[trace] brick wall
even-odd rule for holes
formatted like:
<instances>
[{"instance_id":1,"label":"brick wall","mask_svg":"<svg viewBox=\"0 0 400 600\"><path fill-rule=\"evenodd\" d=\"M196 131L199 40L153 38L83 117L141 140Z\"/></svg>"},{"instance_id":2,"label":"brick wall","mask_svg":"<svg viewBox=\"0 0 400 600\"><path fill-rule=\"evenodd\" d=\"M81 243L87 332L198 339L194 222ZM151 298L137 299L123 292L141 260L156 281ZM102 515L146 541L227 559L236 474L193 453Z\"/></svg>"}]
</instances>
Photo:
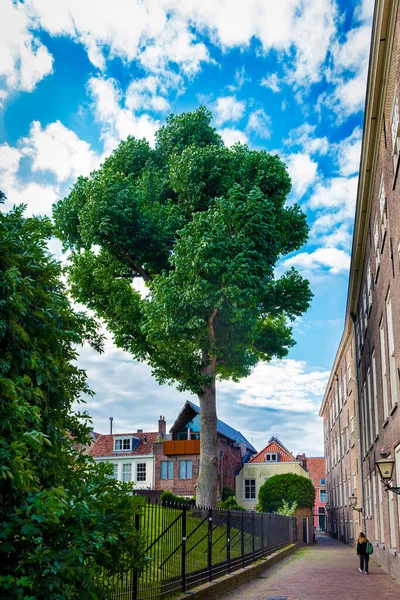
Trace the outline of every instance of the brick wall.
<instances>
[{"instance_id":1,"label":"brick wall","mask_svg":"<svg viewBox=\"0 0 400 600\"><path fill-rule=\"evenodd\" d=\"M163 442L157 442L154 446L155 490L168 490L178 495L191 496L195 495L195 485L198 477L200 454L182 455L163 455ZM221 492L223 486L228 486L235 491L235 476L240 470L242 466L240 448L234 446L230 443L220 439L218 443L219 469L219 489ZM179 479L179 460L192 460L192 479ZM174 465L173 470L173 479L161 479L161 461L173 461Z\"/></svg>"}]
</instances>

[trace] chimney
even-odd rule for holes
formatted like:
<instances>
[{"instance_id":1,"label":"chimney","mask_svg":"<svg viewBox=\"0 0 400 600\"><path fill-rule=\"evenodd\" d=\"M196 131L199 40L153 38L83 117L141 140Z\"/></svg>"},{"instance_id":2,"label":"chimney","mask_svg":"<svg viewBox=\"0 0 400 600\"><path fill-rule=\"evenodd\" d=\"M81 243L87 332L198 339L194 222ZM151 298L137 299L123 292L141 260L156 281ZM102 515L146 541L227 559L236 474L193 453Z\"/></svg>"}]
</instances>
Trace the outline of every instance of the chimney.
<instances>
[{"instance_id":1,"label":"chimney","mask_svg":"<svg viewBox=\"0 0 400 600\"><path fill-rule=\"evenodd\" d=\"M160 416L158 423L158 434L164 437L166 436L166 423L165 418L164 416Z\"/></svg>"},{"instance_id":2,"label":"chimney","mask_svg":"<svg viewBox=\"0 0 400 600\"><path fill-rule=\"evenodd\" d=\"M112 429L113 417L111 417L109 418L110 422L110 434L112 434Z\"/></svg>"},{"instance_id":3,"label":"chimney","mask_svg":"<svg viewBox=\"0 0 400 600\"><path fill-rule=\"evenodd\" d=\"M307 470L307 464L306 455L304 454L299 454L296 456L296 460L301 464L303 468Z\"/></svg>"}]
</instances>

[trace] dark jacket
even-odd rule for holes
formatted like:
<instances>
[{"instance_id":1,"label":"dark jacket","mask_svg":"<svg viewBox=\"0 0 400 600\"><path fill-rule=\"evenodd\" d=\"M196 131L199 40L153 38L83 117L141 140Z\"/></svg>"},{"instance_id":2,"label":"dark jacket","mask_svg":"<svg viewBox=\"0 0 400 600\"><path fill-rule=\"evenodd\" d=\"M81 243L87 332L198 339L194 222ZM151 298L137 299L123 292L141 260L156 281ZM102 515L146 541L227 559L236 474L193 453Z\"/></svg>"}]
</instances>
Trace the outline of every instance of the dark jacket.
<instances>
[{"instance_id":1,"label":"dark jacket","mask_svg":"<svg viewBox=\"0 0 400 600\"><path fill-rule=\"evenodd\" d=\"M367 542L362 542L364 543L357 542L357 555L362 555L367 554L366 549Z\"/></svg>"}]
</instances>

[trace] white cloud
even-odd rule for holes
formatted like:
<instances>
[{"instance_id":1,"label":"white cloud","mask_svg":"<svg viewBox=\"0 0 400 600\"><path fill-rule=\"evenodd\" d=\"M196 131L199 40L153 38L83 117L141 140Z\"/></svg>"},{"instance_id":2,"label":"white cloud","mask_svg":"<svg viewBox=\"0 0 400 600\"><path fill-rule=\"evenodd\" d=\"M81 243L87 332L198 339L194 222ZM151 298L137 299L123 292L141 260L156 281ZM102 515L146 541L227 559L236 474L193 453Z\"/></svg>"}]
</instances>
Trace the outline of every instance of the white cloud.
<instances>
[{"instance_id":1,"label":"white cloud","mask_svg":"<svg viewBox=\"0 0 400 600\"><path fill-rule=\"evenodd\" d=\"M31 31L32 22L28 15L24 4L7 0L1 0L0 39L0 78L5 77L6 88L0 92L0 100L5 100L7 94L15 90L32 91L37 83L44 77L52 72L53 59L47 49L34 35Z\"/></svg>"},{"instance_id":2,"label":"white cloud","mask_svg":"<svg viewBox=\"0 0 400 600\"><path fill-rule=\"evenodd\" d=\"M115 80L111 78L105 79L98 77L92 77L88 83L88 89L93 99L94 105L95 118L103 124L102 136L104 143L105 152L108 153L114 149L122 139L125 139L128 135L132 135L139 139L144 138L148 139L151 144L154 144L155 134L160 125L159 121L152 118L147 114L138 115L128 108L123 107L127 101L135 103L130 94L129 100L125 99Z\"/></svg>"},{"instance_id":3,"label":"white cloud","mask_svg":"<svg viewBox=\"0 0 400 600\"><path fill-rule=\"evenodd\" d=\"M345 176L352 175L359 172L362 138L362 131L360 127L356 127L350 136L346 138L334 147L337 154L337 159L340 175Z\"/></svg>"},{"instance_id":4,"label":"white cloud","mask_svg":"<svg viewBox=\"0 0 400 600\"><path fill-rule=\"evenodd\" d=\"M282 267L284 268L297 267L301 270L313 271L323 269L328 269L331 274L335 275L348 271L350 264L350 255L342 250L332 247L326 247L324 248L319 248L312 252L302 252L284 261Z\"/></svg>"},{"instance_id":5,"label":"white cloud","mask_svg":"<svg viewBox=\"0 0 400 600\"><path fill-rule=\"evenodd\" d=\"M247 76L246 71L244 65L240 68L236 69L235 76L235 83L226 87L230 90L228 91L234 92L240 90L246 82L250 82L251 78Z\"/></svg>"},{"instance_id":6,"label":"white cloud","mask_svg":"<svg viewBox=\"0 0 400 600\"><path fill-rule=\"evenodd\" d=\"M247 144L248 140L246 134L242 131L237 129L231 128L223 128L218 130L219 135L221 136L224 142L227 146L231 146L239 142L243 144Z\"/></svg>"},{"instance_id":7,"label":"white cloud","mask_svg":"<svg viewBox=\"0 0 400 600\"><path fill-rule=\"evenodd\" d=\"M310 156L306 153L297 152L299 153L290 154L284 159L287 164L288 170L292 180L293 190L294 194L298 197L301 197L317 179L317 170L318 164L310 158Z\"/></svg>"},{"instance_id":8,"label":"white cloud","mask_svg":"<svg viewBox=\"0 0 400 600\"><path fill-rule=\"evenodd\" d=\"M318 154L326 154L329 147L329 143L326 136L320 137L315 136L316 125L315 127L305 122L304 124L290 131L288 139L284 141L284 144L292 148L299 147L308 154L320 153Z\"/></svg>"},{"instance_id":9,"label":"white cloud","mask_svg":"<svg viewBox=\"0 0 400 600\"><path fill-rule=\"evenodd\" d=\"M160 79L152 75L148 76L149 77L134 80L129 86L126 92L126 107L132 111L138 111L149 110L162 113L167 111L170 109L170 105L166 97L168 92L167 88L160 81Z\"/></svg>"},{"instance_id":10,"label":"white cloud","mask_svg":"<svg viewBox=\"0 0 400 600\"><path fill-rule=\"evenodd\" d=\"M279 84L279 79L277 74L275 73L271 73L268 77L264 78L260 81L260 85L264 87L266 87L270 89L275 93L281 92L281 88Z\"/></svg>"},{"instance_id":11,"label":"white cloud","mask_svg":"<svg viewBox=\"0 0 400 600\"><path fill-rule=\"evenodd\" d=\"M22 66L20 76L28 88L51 70L51 55L30 33L39 27L53 36L67 36L82 44L95 67L104 71L108 58L119 57L125 62L137 61L149 74L159 73L177 66L182 74L190 78L198 72L203 64L212 60L202 39L206 34L213 44L225 51L233 48L249 46L254 38L260 42L262 52L266 54L273 48L284 61L288 80L306 86L323 78L321 68L336 30L337 8L334 0L290 0L280 3L252 0L246 3L241 0L223 1L216 3L212 0L162 1L120 0L114 3L111 11L108 0L52 0L27 0L23 3L6 3L7 11L13 11L12 27L8 27L9 19L1 19L4 25L4 68L7 75L13 72L20 59ZM15 49L15 39L24 41ZM30 57L23 56L26 49Z\"/></svg>"},{"instance_id":12,"label":"white cloud","mask_svg":"<svg viewBox=\"0 0 400 600\"><path fill-rule=\"evenodd\" d=\"M335 84L335 90L333 95L325 93L320 100L334 111L343 119L363 109L364 107L365 96L371 34L371 27L368 10L358 13L367 20L347 32L345 42L341 44L338 42L333 46L332 51L334 62L334 69L327 77Z\"/></svg>"},{"instance_id":13,"label":"white cloud","mask_svg":"<svg viewBox=\"0 0 400 600\"><path fill-rule=\"evenodd\" d=\"M329 375L329 371L311 367L304 361L298 361L291 359L275 360L269 363L259 363L250 376L237 383L225 382L220 383L219 393L226 395L233 391L238 399L236 403L247 406L267 408L295 413L300 412L317 412L324 392Z\"/></svg>"},{"instance_id":14,"label":"white cloud","mask_svg":"<svg viewBox=\"0 0 400 600\"><path fill-rule=\"evenodd\" d=\"M25 213L27 217L33 214L50 214L52 204L56 201L59 196L59 190L57 186L45 185L41 185L34 182L24 183L19 181L17 175L23 153L18 149L11 147L7 144L0 145L0 189L6 194L7 198L2 207L5 211L11 209L13 205L26 204L27 208Z\"/></svg>"},{"instance_id":15,"label":"white cloud","mask_svg":"<svg viewBox=\"0 0 400 600\"><path fill-rule=\"evenodd\" d=\"M76 134L58 121L50 124L43 129L39 122L35 121L31 124L29 136L22 140L23 154L30 156L33 160L32 167L33 171L42 171L49 170L55 174L59 182L82 175L86 175L99 164L100 158L90 148L88 143L78 138Z\"/></svg>"},{"instance_id":16,"label":"white cloud","mask_svg":"<svg viewBox=\"0 0 400 600\"><path fill-rule=\"evenodd\" d=\"M310 240L316 243L334 247L340 247L348 251L351 249L351 233L353 225L355 205L357 192L358 176L351 177L337 177L317 184L313 193L307 203L308 207L316 212L316 217L312 224L310 235Z\"/></svg>"},{"instance_id":17,"label":"white cloud","mask_svg":"<svg viewBox=\"0 0 400 600\"><path fill-rule=\"evenodd\" d=\"M218 126L222 125L227 122L235 122L241 119L244 113L245 109L245 102L237 100L235 96L224 96L226 97L221 97L216 100L213 107L213 110L215 121Z\"/></svg>"},{"instance_id":18,"label":"white cloud","mask_svg":"<svg viewBox=\"0 0 400 600\"><path fill-rule=\"evenodd\" d=\"M267 139L271 136L272 127L271 126L271 118L265 113L263 109L258 109L250 114L246 128L246 133L255 133L258 137L262 138Z\"/></svg>"}]
</instances>

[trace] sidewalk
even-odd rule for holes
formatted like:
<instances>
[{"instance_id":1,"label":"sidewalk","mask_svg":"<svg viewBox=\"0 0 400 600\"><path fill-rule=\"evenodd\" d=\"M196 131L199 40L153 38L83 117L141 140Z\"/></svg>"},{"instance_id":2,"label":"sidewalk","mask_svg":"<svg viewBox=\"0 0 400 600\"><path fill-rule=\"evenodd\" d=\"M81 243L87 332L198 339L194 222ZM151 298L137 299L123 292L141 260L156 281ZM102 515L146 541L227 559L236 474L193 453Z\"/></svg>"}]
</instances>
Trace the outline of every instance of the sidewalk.
<instances>
[{"instance_id":1,"label":"sidewalk","mask_svg":"<svg viewBox=\"0 0 400 600\"><path fill-rule=\"evenodd\" d=\"M400 585L370 559L369 574L365 575L358 571L359 564L355 549L330 538L322 536L315 545L302 548L293 556L267 571L250 583L242 586L231 592L221 597L221 600L266 600L270 597L291 600L400 600Z\"/></svg>"}]
</instances>

